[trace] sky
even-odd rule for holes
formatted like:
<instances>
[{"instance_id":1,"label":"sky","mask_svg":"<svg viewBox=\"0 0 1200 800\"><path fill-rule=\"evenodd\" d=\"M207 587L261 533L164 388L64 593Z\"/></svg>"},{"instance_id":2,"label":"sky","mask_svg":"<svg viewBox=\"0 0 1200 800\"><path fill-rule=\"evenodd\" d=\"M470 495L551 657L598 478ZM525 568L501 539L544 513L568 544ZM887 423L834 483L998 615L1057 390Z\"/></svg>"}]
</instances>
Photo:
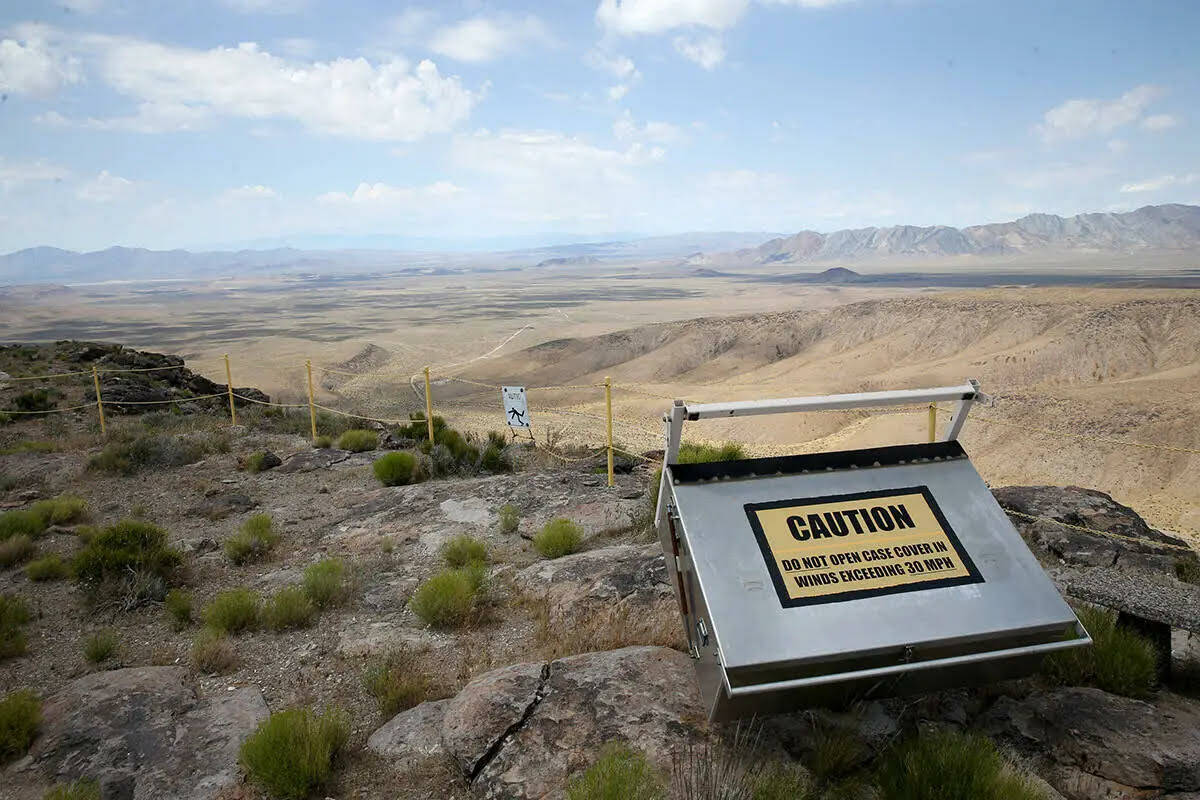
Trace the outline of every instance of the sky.
<instances>
[{"instance_id":1,"label":"sky","mask_svg":"<svg viewBox=\"0 0 1200 800\"><path fill-rule=\"evenodd\" d=\"M117 245L163 248L392 243L460 247L699 231L797 231L900 224L959 226L1012 219L1033 212L1121 211L1164 202L1200 202L1200 3L1190 0L1004 0L608 0L544 2L449 0L412 5L368 0L4 0L0 16L0 253L43 244L86 251Z\"/></svg>"}]
</instances>

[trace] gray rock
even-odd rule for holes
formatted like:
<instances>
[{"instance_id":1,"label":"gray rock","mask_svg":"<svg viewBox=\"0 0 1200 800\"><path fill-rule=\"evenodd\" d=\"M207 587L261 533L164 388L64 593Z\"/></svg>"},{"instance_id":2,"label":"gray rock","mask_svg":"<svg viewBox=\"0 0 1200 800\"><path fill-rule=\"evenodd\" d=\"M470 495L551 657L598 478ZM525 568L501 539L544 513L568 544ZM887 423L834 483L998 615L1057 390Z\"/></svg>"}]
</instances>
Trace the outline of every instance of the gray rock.
<instances>
[{"instance_id":1,"label":"gray rock","mask_svg":"<svg viewBox=\"0 0 1200 800\"><path fill-rule=\"evenodd\" d=\"M1200 790L1200 702L1163 692L1151 703L1113 695L1092 688L1067 688L1034 694L1020 701L1002 697L980 721L980 727L988 734L1008 742L1019 750L1048 759L1052 766L1041 774L1059 791L1071 798L1115 796L1129 787L1184 792Z\"/></svg>"},{"instance_id":2,"label":"gray rock","mask_svg":"<svg viewBox=\"0 0 1200 800\"><path fill-rule=\"evenodd\" d=\"M1170 572L1185 542L1149 527L1137 513L1100 491L1075 487L1039 486L1011 486L994 489L993 494L1027 542L1043 554L1076 566L1133 566ZM1114 534L1110 536L1092 534L1047 521L1032 520L1022 514Z\"/></svg>"},{"instance_id":3,"label":"gray rock","mask_svg":"<svg viewBox=\"0 0 1200 800\"><path fill-rule=\"evenodd\" d=\"M265 471L266 470L277 468L282 464L282 461L278 455L270 451L264 451L260 469Z\"/></svg>"},{"instance_id":4,"label":"gray rock","mask_svg":"<svg viewBox=\"0 0 1200 800\"><path fill-rule=\"evenodd\" d=\"M663 554L659 544L643 545L617 545L573 554L556 559L540 561L515 575L516 585L527 592L548 598L552 606L568 608L591 602L613 603L626 602L641 604L674 603L673 589L668 581Z\"/></svg>"},{"instance_id":5,"label":"gray rock","mask_svg":"<svg viewBox=\"0 0 1200 800\"><path fill-rule=\"evenodd\" d=\"M192 514L202 516L211 520L223 519L233 514L248 512L258 504L246 495L238 493L217 495L208 498L188 512Z\"/></svg>"},{"instance_id":6,"label":"gray rock","mask_svg":"<svg viewBox=\"0 0 1200 800\"><path fill-rule=\"evenodd\" d=\"M201 555L217 550L220 547L217 541L208 537L197 537L184 539L178 541L174 544L179 550L185 553L190 553Z\"/></svg>"},{"instance_id":7,"label":"gray rock","mask_svg":"<svg viewBox=\"0 0 1200 800\"><path fill-rule=\"evenodd\" d=\"M367 741L367 749L387 759L394 768L400 771L407 771L415 768L427 759L441 756L445 753L441 739L442 726L449 700L438 700L424 703L400 713L370 735Z\"/></svg>"},{"instance_id":8,"label":"gray rock","mask_svg":"<svg viewBox=\"0 0 1200 800\"><path fill-rule=\"evenodd\" d=\"M268 714L265 702L258 688L246 687L202 697L188 680L188 671L181 667L137 667L94 673L74 681L44 703L42 731L31 752L31 762L52 781L68 781L88 776L111 788L112 794L138 800L167 797L191 800L207 800L238 780L237 756L240 744Z\"/></svg>"},{"instance_id":9,"label":"gray rock","mask_svg":"<svg viewBox=\"0 0 1200 800\"><path fill-rule=\"evenodd\" d=\"M334 464L347 460L350 456L350 452L333 449L314 449L309 451L302 451L288 457L281 465L276 468L277 472L288 474L328 469Z\"/></svg>"}]
</instances>

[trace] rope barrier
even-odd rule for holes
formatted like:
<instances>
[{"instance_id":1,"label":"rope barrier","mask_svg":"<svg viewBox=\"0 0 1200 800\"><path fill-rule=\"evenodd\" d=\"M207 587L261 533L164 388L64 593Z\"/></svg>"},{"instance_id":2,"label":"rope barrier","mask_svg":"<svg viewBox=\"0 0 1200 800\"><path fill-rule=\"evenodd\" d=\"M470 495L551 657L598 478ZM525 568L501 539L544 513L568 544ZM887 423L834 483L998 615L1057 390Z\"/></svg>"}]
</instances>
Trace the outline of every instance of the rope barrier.
<instances>
[{"instance_id":1,"label":"rope barrier","mask_svg":"<svg viewBox=\"0 0 1200 800\"><path fill-rule=\"evenodd\" d=\"M307 408L309 404L288 404L276 403L268 401L264 401L249 397L233 392L232 396L251 403L266 406L284 408ZM217 397L226 393L222 392L221 395L212 395Z\"/></svg>"},{"instance_id":2,"label":"rope barrier","mask_svg":"<svg viewBox=\"0 0 1200 800\"><path fill-rule=\"evenodd\" d=\"M32 415L60 413L87 408L95 408L95 403L87 403L87 404L62 408L58 408L41 411L32 411L6 410L0 413L8 415Z\"/></svg>"},{"instance_id":3,"label":"rope barrier","mask_svg":"<svg viewBox=\"0 0 1200 800\"><path fill-rule=\"evenodd\" d=\"M215 398L225 396L225 391L220 393L197 396L185 398L178 398L166 400L152 401L132 401L114 400L110 399L103 401L110 406L141 405L163 405L176 403L189 402Z\"/></svg>"},{"instance_id":4,"label":"rope barrier","mask_svg":"<svg viewBox=\"0 0 1200 800\"><path fill-rule=\"evenodd\" d=\"M92 370L77 371L31 376L9 376L5 381L28 381L51 380L66 377L91 374ZM142 368L110 369L98 369L97 372L102 375L107 374L141 373L185 368L184 364L166 366Z\"/></svg>"},{"instance_id":5,"label":"rope barrier","mask_svg":"<svg viewBox=\"0 0 1200 800\"><path fill-rule=\"evenodd\" d=\"M1149 541L1135 537L1089 528L1068 523L1049 517L1033 515L1002 506L1003 510L1008 514L1035 521L1052 523L1070 529L1086 533L1115 539L1119 539L1149 546L1188 551L1193 553L1193 548L1189 546L1170 543Z\"/></svg>"}]
</instances>

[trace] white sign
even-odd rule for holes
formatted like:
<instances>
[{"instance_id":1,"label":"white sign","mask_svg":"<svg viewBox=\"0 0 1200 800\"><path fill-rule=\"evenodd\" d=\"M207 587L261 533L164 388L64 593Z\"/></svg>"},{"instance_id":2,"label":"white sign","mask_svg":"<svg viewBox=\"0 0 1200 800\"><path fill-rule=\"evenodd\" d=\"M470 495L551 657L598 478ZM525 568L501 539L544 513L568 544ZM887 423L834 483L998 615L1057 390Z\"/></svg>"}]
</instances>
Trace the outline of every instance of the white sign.
<instances>
[{"instance_id":1,"label":"white sign","mask_svg":"<svg viewBox=\"0 0 1200 800\"><path fill-rule=\"evenodd\" d=\"M525 387L521 386L502 386L502 397L507 425L516 428L531 428L530 424Z\"/></svg>"}]
</instances>

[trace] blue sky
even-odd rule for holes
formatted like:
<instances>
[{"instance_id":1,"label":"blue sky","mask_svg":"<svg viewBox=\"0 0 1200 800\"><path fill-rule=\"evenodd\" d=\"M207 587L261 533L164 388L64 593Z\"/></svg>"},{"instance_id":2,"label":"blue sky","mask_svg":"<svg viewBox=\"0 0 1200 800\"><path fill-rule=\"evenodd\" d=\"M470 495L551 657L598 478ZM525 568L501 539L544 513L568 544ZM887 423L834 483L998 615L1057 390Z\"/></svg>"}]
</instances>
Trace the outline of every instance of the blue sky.
<instances>
[{"instance_id":1,"label":"blue sky","mask_svg":"<svg viewBox=\"0 0 1200 800\"><path fill-rule=\"evenodd\" d=\"M62 0L46 3L6 0L0 20L0 252L41 244L88 250L118 244L159 248L395 239L468 245L492 237L548 238L718 230L793 231L907 223L964 225L1009 219L1030 212L1117 211L1152 203L1200 201L1200 46L1200 2L894 0L593 0L584 3L446 2L417 5L346 0Z\"/></svg>"}]
</instances>

